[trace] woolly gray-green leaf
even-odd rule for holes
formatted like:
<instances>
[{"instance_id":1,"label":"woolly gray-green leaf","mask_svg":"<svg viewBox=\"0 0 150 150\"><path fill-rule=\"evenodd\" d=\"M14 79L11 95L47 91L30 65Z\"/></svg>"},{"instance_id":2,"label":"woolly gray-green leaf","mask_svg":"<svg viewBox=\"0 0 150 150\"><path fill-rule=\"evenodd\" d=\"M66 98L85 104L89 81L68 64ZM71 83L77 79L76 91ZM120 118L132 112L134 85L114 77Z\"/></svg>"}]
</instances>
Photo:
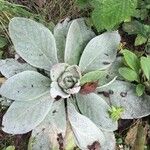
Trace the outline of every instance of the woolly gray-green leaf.
<instances>
[{"instance_id":1,"label":"woolly gray-green leaf","mask_svg":"<svg viewBox=\"0 0 150 150\"><path fill-rule=\"evenodd\" d=\"M81 18L79 19L74 20L71 24L68 32L66 41L65 56L65 62L69 64L70 65L78 64L80 59L80 57L86 45L89 41L89 40L95 36L94 32L92 32L92 30L86 26L85 21L84 23L84 19Z\"/></svg>"},{"instance_id":2,"label":"woolly gray-green leaf","mask_svg":"<svg viewBox=\"0 0 150 150\"><path fill-rule=\"evenodd\" d=\"M23 134L29 132L42 122L51 108L52 102L53 104L53 100L52 97L51 99L49 94L46 94L42 96L33 101L25 102L20 102L16 101L12 103L12 104L7 111L3 118L2 125L3 126L2 130L5 132L12 134Z\"/></svg>"},{"instance_id":3,"label":"woolly gray-green leaf","mask_svg":"<svg viewBox=\"0 0 150 150\"><path fill-rule=\"evenodd\" d=\"M112 105L118 107L122 107L124 110L122 114L122 119L127 119L140 118L146 116L150 114L150 96L146 95L144 95L140 97L138 97L136 93L136 89L135 85L132 84L127 82L117 80L110 85L106 87L98 89L98 91L101 97L107 101L109 104L109 100L110 101ZM106 96L106 93L109 95L109 96ZM103 94L104 92L105 94Z\"/></svg>"},{"instance_id":4,"label":"woolly gray-green leaf","mask_svg":"<svg viewBox=\"0 0 150 150\"><path fill-rule=\"evenodd\" d=\"M104 144L104 145L101 146L101 150L115 150L116 148L116 141L115 136L113 132L103 132L105 137L105 139L107 139Z\"/></svg>"},{"instance_id":5,"label":"woolly gray-green leaf","mask_svg":"<svg viewBox=\"0 0 150 150\"><path fill-rule=\"evenodd\" d=\"M107 68L115 61L118 47L119 47L120 40L120 36L118 32L116 31L112 32L107 32L100 35L92 39L87 45L84 50L80 60L79 65L80 67L82 72L86 72L95 70L100 69L105 69Z\"/></svg>"},{"instance_id":6,"label":"woolly gray-green leaf","mask_svg":"<svg viewBox=\"0 0 150 150\"><path fill-rule=\"evenodd\" d=\"M72 128L76 143L81 149L86 150L89 148L87 147L91 145L95 142L99 142L101 146L102 145L103 145L105 141L104 134L102 132L91 120L84 116L80 114L76 111L74 106L71 104L69 104L68 107L68 118Z\"/></svg>"},{"instance_id":7,"label":"woolly gray-green leaf","mask_svg":"<svg viewBox=\"0 0 150 150\"><path fill-rule=\"evenodd\" d=\"M20 63L14 59L7 59L3 60L0 60L0 70L1 74L7 78L9 78L16 74L17 74L21 72L29 70L36 71L36 68L33 67L26 63Z\"/></svg>"},{"instance_id":8,"label":"woolly gray-green leaf","mask_svg":"<svg viewBox=\"0 0 150 150\"><path fill-rule=\"evenodd\" d=\"M66 41L66 37L68 32L68 30L70 26L70 23L72 23L68 21L71 19L67 18L61 23L59 23L55 26L54 31L54 36L56 41L57 49L57 53L59 61L60 62L64 62L64 54Z\"/></svg>"},{"instance_id":9,"label":"woolly gray-green leaf","mask_svg":"<svg viewBox=\"0 0 150 150\"><path fill-rule=\"evenodd\" d=\"M57 63L57 54L56 45L54 37L50 31L50 30L45 27L41 24L35 22L35 21L28 19L19 17L15 17L10 21L9 28L9 32L10 36L15 48L16 52L26 61L35 67L41 68L46 70L49 71L50 71L51 66L56 63Z\"/></svg>"},{"instance_id":10,"label":"woolly gray-green leaf","mask_svg":"<svg viewBox=\"0 0 150 150\"><path fill-rule=\"evenodd\" d=\"M78 106L82 114L86 116L92 120L98 127L105 130L112 131L117 130L117 121L113 121L109 116L108 109L109 111L110 107L101 97L94 93L93 93L85 95L79 94L76 95L77 101Z\"/></svg>"},{"instance_id":11,"label":"woolly gray-green leaf","mask_svg":"<svg viewBox=\"0 0 150 150\"><path fill-rule=\"evenodd\" d=\"M42 97L40 96L47 94L45 93L49 93L50 87L50 79L44 76L37 72L33 71L26 71L22 72L13 76L6 80L6 82L1 86L0 90L0 94L5 97L13 100L20 101L26 101L37 100L35 99Z\"/></svg>"},{"instance_id":12,"label":"woolly gray-green leaf","mask_svg":"<svg viewBox=\"0 0 150 150\"><path fill-rule=\"evenodd\" d=\"M64 102L63 100L59 100L61 101L54 102L54 103L52 106L52 110L48 113L46 117L40 125L35 128L32 132L31 139L30 137L29 149L27 150L54 150L59 149L59 145L57 140L58 136L58 135L62 134L62 138L64 138L66 130L66 116Z\"/></svg>"},{"instance_id":13,"label":"woolly gray-green leaf","mask_svg":"<svg viewBox=\"0 0 150 150\"><path fill-rule=\"evenodd\" d=\"M117 79L119 78L119 79L121 78L122 79L121 75L119 74L118 69L123 66L122 57L117 57L110 67L108 67L105 71L106 73L99 81L97 89L99 89L103 87L108 86L112 83Z\"/></svg>"}]
</instances>

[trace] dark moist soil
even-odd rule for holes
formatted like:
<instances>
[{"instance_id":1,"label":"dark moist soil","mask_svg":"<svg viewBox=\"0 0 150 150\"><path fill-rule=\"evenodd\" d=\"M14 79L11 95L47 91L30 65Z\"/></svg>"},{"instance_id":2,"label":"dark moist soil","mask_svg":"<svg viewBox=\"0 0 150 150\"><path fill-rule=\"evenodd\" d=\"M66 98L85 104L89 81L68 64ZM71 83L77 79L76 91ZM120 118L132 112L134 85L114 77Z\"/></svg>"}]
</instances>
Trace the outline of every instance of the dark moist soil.
<instances>
[{"instance_id":1,"label":"dark moist soil","mask_svg":"<svg viewBox=\"0 0 150 150\"><path fill-rule=\"evenodd\" d=\"M23 5L28 7L28 8L36 13L39 13L43 15L47 21L54 21L54 23L56 23L62 19L67 18L65 17L71 16L72 18L76 18L89 15L89 12L86 11L82 12L77 8L74 5L74 0L49 0L45 1L50 5L42 4L44 3L38 3L45 0L35 0L35 2L34 2L30 0L7 0L10 2ZM0 150L10 145L14 145L16 149L17 150L27 150L28 141L31 134L31 132L26 134L20 135L12 135L4 133L1 129L0 132ZM144 49L144 45L139 46L135 47L134 44L134 43L136 36L134 35L129 35L126 33L125 33L120 27L119 32L121 35L122 39L122 43L126 44L125 45L125 48L132 50L136 50L140 52L142 52ZM115 132L118 134L122 137L125 137L126 134L131 125L133 125L133 123L137 120L119 120L119 127L117 131ZM5 58L14 58L14 53L10 52L10 51L8 48L5 53ZM3 110L0 109L0 123L2 122L2 118L7 109ZM150 120L149 117L146 117L142 120ZM60 1L59 5L56 3L53 2ZM147 142L150 144L150 139L148 138ZM46 9L46 12L42 11ZM66 9L67 11L67 12L65 11ZM50 15L53 14L53 16ZM61 9L60 7L61 5Z\"/></svg>"}]
</instances>

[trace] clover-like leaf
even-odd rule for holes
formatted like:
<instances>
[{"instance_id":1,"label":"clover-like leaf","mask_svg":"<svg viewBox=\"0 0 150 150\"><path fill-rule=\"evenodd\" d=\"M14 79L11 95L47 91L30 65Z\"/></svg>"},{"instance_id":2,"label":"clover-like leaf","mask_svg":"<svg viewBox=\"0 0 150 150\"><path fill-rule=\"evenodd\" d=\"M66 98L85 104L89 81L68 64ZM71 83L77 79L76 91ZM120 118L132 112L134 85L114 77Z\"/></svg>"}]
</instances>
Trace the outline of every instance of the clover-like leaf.
<instances>
[{"instance_id":1,"label":"clover-like leaf","mask_svg":"<svg viewBox=\"0 0 150 150\"><path fill-rule=\"evenodd\" d=\"M16 52L26 61L35 67L41 68L46 70L49 71L50 71L51 66L56 63L57 63L57 52L56 45L54 37L50 31L50 30L45 27L42 25L32 20L24 18L19 17L15 17L10 21L9 28L9 32L10 36L15 48Z\"/></svg>"},{"instance_id":2,"label":"clover-like leaf","mask_svg":"<svg viewBox=\"0 0 150 150\"><path fill-rule=\"evenodd\" d=\"M124 108L122 109L124 110L121 116L122 119L127 119L140 118L146 116L150 114L150 96L146 94L140 97L137 96L135 89L135 85L128 82L127 82L116 80L116 81L109 85L109 86L102 88L98 89L98 92L102 98L106 100L109 104L110 101L113 106Z\"/></svg>"},{"instance_id":3,"label":"clover-like leaf","mask_svg":"<svg viewBox=\"0 0 150 150\"><path fill-rule=\"evenodd\" d=\"M1 60L0 61L0 70L1 74L7 78L9 78L16 74L20 73L21 72L29 70L34 71L36 71L36 68L33 67L26 63L20 63L14 59L8 58L9 59Z\"/></svg>"},{"instance_id":4,"label":"clover-like leaf","mask_svg":"<svg viewBox=\"0 0 150 150\"><path fill-rule=\"evenodd\" d=\"M79 94L76 95L76 97L78 106L82 114L89 118L100 128L105 130L112 131L116 130L117 128L117 122L112 120L109 116L108 109L109 111L110 107L101 97L94 93L93 93L85 95Z\"/></svg>"},{"instance_id":5,"label":"clover-like leaf","mask_svg":"<svg viewBox=\"0 0 150 150\"><path fill-rule=\"evenodd\" d=\"M16 101L11 104L11 105L4 116L3 117L2 126L3 126L2 130L5 132L12 134L23 134L29 132L42 122L51 108L52 104L54 100L50 97L49 93L47 94L45 94L42 96L33 101L23 102Z\"/></svg>"},{"instance_id":6,"label":"clover-like leaf","mask_svg":"<svg viewBox=\"0 0 150 150\"><path fill-rule=\"evenodd\" d=\"M30 101L35 100L41 97L47 93L49 93L50 85L50 79L44 76L37 72L33 71L25 71L11 77L1 86L0 90L0 94L3 96L13 100L20 101Z\"/></svg>"},{"instance_id":7,"label":"clover-like leaf","mask_svg":"<svg viewBox=\"0 0 150 150\"><path fill-rule=\"evenodd\" d=\"M58 136L62 136L62 140L65 136L66 130L66 115L65 111L64 100L60 99L62 100L53 103L52 108L49 112L46 117L41 123L41 124L36 127L32 132L32 134L30 138L29 146L28 150L47 150L51 149L54 150L59 149L59 145L58 140L60 137Z\"/></svg>"},{"instance_id":8,"label":"clover-like leaf","mask_svg":"<svg viewBox=\"0 0 150 150\"><path fill-rule=\"evenodd\" d=\"M72 22L69 29L67 36L66 42L65 53L65 63L68 63L70 65L74 65L79 63L80 57L86 45L89 41L90 40L95 36L94 32L89 28L86 25L83 18L79 18L81 19L77 19L73 21Z\"/></svg>"},{"instance_id":9,"label":"clover-like leaf","mask_svg":"<svg viewBox=\"0 0 150 150\"><path fill-rule=\"evenodd\" d=\"M92 145L95 142L99 142L101 146L102 145L103 145L105 141L104 135L103 133L91 120L84 116L80 114L76 111L74 106L72 104L68 104L68 118L71 125L76 142L76 144L80 147L78 148L84 149L88 149L88 146Z\"/></svg>"},{"instance_id":10,"label":"clover-like leaf","mask_svg":"<svg viewBox=\"0 0 150 150\"><path fill-rule=\"evenodd\" d=\"M116 58L117 50L119 46L120 40L120 36L118 32L116 31L112 32L107 32L100 35L92 39L87 45L84 50L80 60L79 65L81 69L82 72L94 71L95 70L102 69L100 70L108 68L115 60Z\"/></svg>"}]
</instances>

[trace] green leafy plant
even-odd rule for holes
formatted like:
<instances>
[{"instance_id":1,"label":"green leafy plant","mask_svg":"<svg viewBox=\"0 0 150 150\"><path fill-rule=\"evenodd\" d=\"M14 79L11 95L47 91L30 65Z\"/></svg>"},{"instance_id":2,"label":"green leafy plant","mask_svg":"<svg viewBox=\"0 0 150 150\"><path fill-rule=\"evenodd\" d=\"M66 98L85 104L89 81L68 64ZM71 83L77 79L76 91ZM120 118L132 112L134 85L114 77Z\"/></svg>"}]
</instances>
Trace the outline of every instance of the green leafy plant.
<instances>
[{"instance_id":1,"label":"green leafy plant","mask_svg":"<svg viewBox=\"0 0 150 150\"><path fill-rule=\"evenodd\" d=\"M119 107L112 106L111 109L108 110L109 113L111 118L115 121L120 119L123 112L124 111L123 108Z\"/></svg>"},{"instance_id":2,"label":"green leafy plant","mask_svg":"<svg viewBox=\"0 0 150 150\"><path fill-rule=\"evenodd\" d=\"M93 10L91 15L92 21L97 30L100 31L105 29L108 30L112 29L119 24L124 21L130 18L134 13L136 9L137 5L137 0L121 0L123 1L117 0L94 0L90 1L86 0L77 0L77 4L82 7L87 7L90 5L93 9L91 10Z\"/></svg>"},{"instance_id":3,"label":"green leafy plant","mask_svg":"<svg viewBox=\"0 0 150 150\"><path fill-rule=\"evenodd\" d=\"M3 118L3 131L13 134L22 134L33 130L30 140L30 149L39 149L45 142L44 149L49 149L48 147L55 149L59 149L61 145L58 140L63 140L65 145L67 122L69 122L77 146L82 149L86 149L93 144L99 143L104 150L107 145L105 138L109 135L114 136L112 131L117 130L117 121L113 121L109 116L108 111L110 107L100 96L93 92L84 95L80 93L80 90L85 83L97 81L102 79L104 81L97 84L98 87L108 84L115 78L105 78L108 74L107 68L112 64L116 57L117 51L120 41L120 36L117 31L111 32L107 32L97 37L92 30L86 26L83 19L76 19L69 23L65 21L57 25L54 30L54 34L44 26L29 19L15 17L11 20L9 26L9 31L10 37L14 45L16 51L27 63L20 64L16 61L12 59L1 60L0 67L1 73L9 79L1 86L0 93L3 96L14 101L9 108ZM92 71L100 72L102 77L94 77ZM116 143L115 142L113 137L112 143ZM38 71L34 67L39 68ZM44 72L42 75L42 68ZM88 105L92 106L90 109ZM95 112L95 105L97 109ZM27 65L28 62L31 65Z\"/></svg>"},{"instance_id":4,"label":"green leafy plant","mask_svg":"<svg viewBox=\"0 0 150 150\"><path fill-rule=\"evenodd\" d=\"M29 19L16 17L9 22L9 34L16 51L27 63L20 64L17 60L10 59L2 60L0 62L0 70L2 74L8 78L4 84L3 83L0 89L0 94L4 97L13 101L3 118L2 125L2 131L13 134L23 134L32 131L28 149L33 150L65 149L68 145L68 140L70 133L72 136L70 141L74 140L74 143L81 149L90 149L95 146L104 150L108 148L114 150L115 148L115 139L113 131L117 129L117 122L118 116L120 117L120 108L112 112L114 120L113 120L108 112L113 106L124 109L120 118L127 119L136 118L149 115L150 114L149 105L150 107L149 95L144 94L141 101L136 95L133 90L134 86L127 82L116 79L118 75L116 71L120 65L118 59L116 57L121 38L117 31L107 32L97 36L95 34L91 29L87 27L83 18L76 19L70 22L66 21L57 24L53 33L43 25ZM69 127L70 131L68 136L67 132Z\"/></svg>"},{"instance_id":5,"label":"green leafy plant","mask_svg":"<svg viewBox=\"0 0 150 150\"><path fill-rule=\"evenodd\" d=\"M136 90L136 91L138 95L139 96L143 95L143 94L147 87L149 90L150 73L149 66L150 62L150 58L149 56L147 57L142 56L141 58L140 58L132 52L128 50L123 50L123 52L125 67L123 67L119 68L119 73L127 80L131 82L135 81L137 83Z\"/></svg>"},{"instance_id":6,"label":"green leafy plant","mask_svg":"<svg viewBox=\"0 0 150 150\"><path fill-rule=\"evenodd\" d=\"M135 41L134 44L136 46L145 45L145 50L148 54L150 51L150 26L148 22L149 18L150 4L149 0L138 0L138 4L135 12L131 19L131 20L128 21L123 24L123 30L129 34L130 35L136 35Z\"/></svg>"},{"instance_id":7,"label":"green leafy plant","mask_svg":"<svg viewBox=\"0 0 150 150\"><path fill-rule=\"evenodd\" d=\"M149 16L150 5L150 1L148 0L138 0L138 3L137 8L135 12L134 17L138 19L143 20L147 19Z\"/></svg>"},{"instance_id":8,"label":"green leafy plant","mask_svg":"<svg viewBox=\"0 0 150 150\"><path fill-rule=\"evenodd\" d=\"M130 35L134 34L138 36L136 37L134 45L137 46L138 46L143 44L148 45L150 41L150 25L143 24L138 21L134 20L134 21L124 23L123 26L123 30L129 34ZM148 49L145 51L149 51Z\"/></svg>"}]
</instances>

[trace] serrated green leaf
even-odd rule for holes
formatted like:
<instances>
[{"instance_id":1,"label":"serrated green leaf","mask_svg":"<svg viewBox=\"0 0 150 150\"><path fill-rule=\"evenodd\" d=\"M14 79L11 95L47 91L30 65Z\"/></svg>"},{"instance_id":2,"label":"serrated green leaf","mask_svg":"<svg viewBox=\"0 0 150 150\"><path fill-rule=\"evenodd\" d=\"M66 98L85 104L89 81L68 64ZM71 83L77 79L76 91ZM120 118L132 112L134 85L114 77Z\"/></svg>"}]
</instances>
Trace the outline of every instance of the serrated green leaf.
<instances>
[{"instance_id":1,"label":"serrated green leaf","mask_svg":"<svg viewBox=\"0 0 150 150\"><path fill-rule=\"evenodd\" d=\"M129 68L125 67L121 67L120 69L119 67L119 72L126 80L131 81L135 81L139 82L139 75L133 70Z\"/></svg>"},{"instance_id":2,"label":"serrated green leaf","mask_svg":"<svg viewBox=\"0 0 150 150\"><path fill-rule=\"evenodd\" d=\"M146 43L147 40L148 39L140 35L136 35L138 36L136 37L134 45L137 46L142 45L142 44Z\"/></svg>"},{"instance_id":3,"label":"serrated green leaf","mask_svg":"<svg viewBox=\"0 0 150 150\"><path fill-rule=\"evenodd\" d=\"M95 4L95 8L92 14L92 18L94 23L98 31L105 29L111 29L116 25L127 19L134 14L135 9L137 5L137 0L106 0L104 1L100 1L100 3L96 5Z\"/></svg>"},{"instance_id":4,"label":"serrated green leaf","mask_svg":"<svg viewBox=\"0 0 150 150\"><path fill-rule=\"evenodd\" d=\"M80 82L81 85L84 85L85 83L98 81L101 77L102 79L104 75L105 76L107 74L106 71L99 70L95 70L97 71L94 71L87 73L83 76L81 77Z\"/></svg>"},{"instance_id":5,"label":"serrated green leaf","mask_svg":"<svg viewBox=\"0 0 150 150\"><path fill-rule=\"evenodd\" d=\"M121 40L120 37L119 33L116 31L112 31L114 32L106 32L98 36L97 36L90 41L85 48L81 56L79 64L80 67L82 72L87 72L96 70L101 69L101 70L104 69L108 68L113 63L116 58L117 50L119 46L120 40Z\"/></svg>"},{"instance_id":6,"label":"serrated green leaf","mask_svg":"<svg viewBox=\"0 0 150 150\"><path fill-rule=\"evenodd\" d=\"M26 61L30 64L36 67L50 71L50 68L55 64L58 62L57 57L57 52L56 45L54 37L49 29L42 25L30 19L18 17L12 18L9 24L9 32L10 36L15 48L16 52Z\"/></svg>"},{"instance_id":7,"label":"serrated green leaf","mask_svg":"<svg viewBox=\"0 0 150 150\"><path fill-rule=\"evenodd\" d=\"M136 87L136 92L138 96L142 96L144 92L145 88L145 86L141 84L138 84Z\"/></svg>"},{"instance_id":8,"label":"serrated green leaf","mask_svg":"<svg viewBox=\"0 0 150 150\"><path fill-rule=\"evenodd\" d=\"M141 67L147 79L150 80L150 56L146 57L141 57Z\"/></svg>"},{"instance_id":9,"label":"serrated green leaf","mask_svg":"<svg viewBox=\"0 0 150 150\"><path fill-rule=\"evenodd\" d=\"M140 68L140 61L138 57L132 52L128 50L123 50L123 52L124 58L127 64L130 68L134 70L138 73Z\"/></svg>"}]
</instances>

